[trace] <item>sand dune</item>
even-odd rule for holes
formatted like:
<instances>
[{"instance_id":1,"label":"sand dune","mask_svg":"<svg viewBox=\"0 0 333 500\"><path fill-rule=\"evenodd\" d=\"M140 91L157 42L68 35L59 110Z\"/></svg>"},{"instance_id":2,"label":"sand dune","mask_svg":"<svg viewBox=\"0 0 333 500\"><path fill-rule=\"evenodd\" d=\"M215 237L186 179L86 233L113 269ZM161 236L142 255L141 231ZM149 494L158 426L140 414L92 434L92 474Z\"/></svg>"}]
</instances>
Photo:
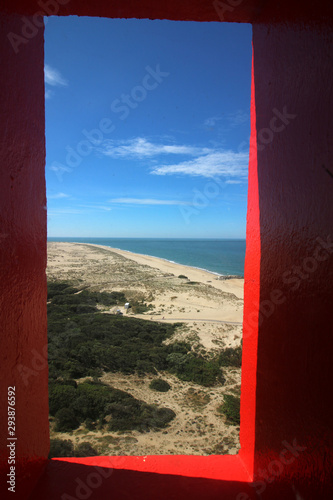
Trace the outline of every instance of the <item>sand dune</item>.
<instances>
[{"instance_id":1,"label":"sand dune","mask_svg":"<svg viewBox=\"0 0 333 500\"><path fill-rule=\"evenodd\" d=\"M123 291L130 302L144 301L150 309L143 314L134 314L132 308L128 312L129 316L155 321L182 322L183 325L169 341L184 340L192 343L192 348L214 354L226 347L235 347L240 345L242 335L243 289L243 279L220 280L217 275L206 271L177 264L161 259L97 245L53 242L48 244L48 261L47 274L49 279L66 280L75 285L97 291ZM104 381L143 400L172 408L178 414L167 430L145 434L133 431L120 436L113 432L107 436L94 432L86 434L80 429L65 437L77 442L88 440L108 454L189 454L236 453L239 447L238 432L235 426L225 425L224 418L217 414L216 408L223 402L223 393L240 394L240 369L230 368L224 370L226 385L206 388L189 382L182 382L169 373L160 373L173 389L166 393L156 393L148 388L152 376L138 377L112 373L103 375ZM115 312L113 307L106 314ZM179 278L181 274L189 279Z\"/></svg>"}]
</instances>

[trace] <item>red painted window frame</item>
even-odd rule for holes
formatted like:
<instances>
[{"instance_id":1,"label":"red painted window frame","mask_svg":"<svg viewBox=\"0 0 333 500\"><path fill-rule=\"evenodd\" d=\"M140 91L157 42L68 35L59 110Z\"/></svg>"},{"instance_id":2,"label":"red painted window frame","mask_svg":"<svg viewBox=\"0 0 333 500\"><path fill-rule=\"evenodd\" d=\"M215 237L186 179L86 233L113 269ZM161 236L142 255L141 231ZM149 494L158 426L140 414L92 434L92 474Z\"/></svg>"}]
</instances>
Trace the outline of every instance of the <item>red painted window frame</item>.
<instances>
[{"instance_id":1,"label":"red painted window frame","mask_svg":"<svg viewBox=\"0 0 333 500\"><path fill-rule=\"evenodd\" d=\"M251 205L250 210L248 205L245 269L243 331L243 346L242 365L240 439L241 449L237 455L215 455L211 456L177 455L120 456L82 458L67 458L57 459L65 462L145 472L150 472L230 481L249 482L253 481L254 461L255 419L255 400L257 349L258 321L259 311L252 306L259 303L260 257L259 212L259 203L257 169L255 95L253 68L252 64L251 103L251 131L248 187L248 201Z\"/></svg>"}]
</instances>

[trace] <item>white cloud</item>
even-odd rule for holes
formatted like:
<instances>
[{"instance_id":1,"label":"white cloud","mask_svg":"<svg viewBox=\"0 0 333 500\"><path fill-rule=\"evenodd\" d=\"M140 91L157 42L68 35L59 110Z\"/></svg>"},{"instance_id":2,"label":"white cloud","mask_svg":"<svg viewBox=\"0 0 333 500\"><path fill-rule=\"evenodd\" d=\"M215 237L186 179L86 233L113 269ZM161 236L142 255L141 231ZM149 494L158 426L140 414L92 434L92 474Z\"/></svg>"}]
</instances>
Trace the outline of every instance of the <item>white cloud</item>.
<instances>
[{"instance_id":1,"label":"white cloud","mask_svg":"<svg viewBox=\"0 0 333 500\"><path fill-rule=\"evenodd\" d=\"M86 211L73 208L64 208L62 209L54 209L48 210L48 214L49 216L64 215L71 214L69 215L76 214L82 214Z\"/></svg>"},{"instance_id":2,"label":"white cloud","mask_svg":"<svg viewBox=\"0 0 333 500\"><path fill-rule=\"evenodd\" d=\"M57 176L59 181L62 182L62 178L64 173L67 172L72 172L72 169L66 166L59 164L58 165L55 161L55 164L52 164L49 168L50 170L55 172L56 176Z\"/></svg>"},{"instance_id":3,"label":"white cloud","mask_svg":"<svg viewBox=\"0 0 333 500\"><path fill-rule=\"evenodd\" d=\"M128 198L116 198L109 200L110 203L121 204L126 204L147 205L187 205L191 203L176 200L172 200L150 199Z\"/></svg>"},{"instance_id":4,"label":"white cloud","mask_svg":"<svg viewBox=\"0 0 333 500\"><path fill-rule=\"evenodd\" d=\"M116 141L108 140L104 142L103 147L98 149L99 152L107 156L118 158L130 159L135 158L141 159L144 158L149 158L164 154L173 154L194 156L209 153L209 148L203 148L185 145L161 144L154 144L146 139L141 137L136 138L124 141Z\"/></svg>"},{"instance_id":5,"label":"white cloud","mask_svg":"<svg viewBox=\"0 0 333 500\"><path fill-rule=\"evenodd\" d=\"M47 198L50 199L60 199L67 198L70 196L64 193L61 192L53 195L48 195Z\"/></svg>"},{"instance_id":6,"label":"white cloud","mask_svg":"<svg viewBox=\"0 0 333 500\"><path fill-rule=\"evenodd\" d=\"M167 175L178 174L195 176L210 177L220 176L225 177L235 177L246 180L248 163L248 153L236 153L232 151L225 150L223 151L214 151L206 155L189 160L174 164L166 165L161 165L157 167L154 167L151 173L157 175Z\"/></svg>"},{"instance_id":7,"label":"white cloud","mask_svg":"<svg viewBox=\"0 0 333 500\"><path fill-rule=\"evenodd\" d=\"M229 114L227 117L229 121L231 128L234 128L245 123L249 121L249 115L248 113L243 111L244 110L238 110Z\"/></svg>"},{"instance_id":8,"label":"white cloud","mask_svg":"<svg viewBox=\"0 0 333 500\"><path fill-rule=\"evenodd\" d=\"M223 116L216 116L208 117L204 122L204 126L208 128L214 128L219 121L224 120L224 125L221 130L227 131L231 129L235 128L249 121L250 117L249 113L240 109L233 112L226 114Z\"/></svg>"},{"instance_id":9,"label":"white cloud","mask_svg":"<svg viewBox=\"0 0 333 500\"><path fill-rule=\"evenodd\" d=\"M213 116L215 117L211 117L207 118L204 122L204 125L207 127L215 127L216 123L224 118L220 116Z\"/></svg>"},{"instance_id":10,"label":"white cloud","mask_svg":"<svg viewBox=\"0 0 333 500\"><path fill-rule=\"evenodd\" d=\"M64 78L58 70L46 64L45 63L44 71L45 79L45 83L50 85L53 86L67 86L68 84L67 80Z\"/></svg>"},{"instance_id":11,"label":"white cloud","mask_svg":"<svg viewBox=\"0 0 333 500\"><path fill-rule=\"evenodd\" d=\"M229 150L224 150L219 147L212 147L208 148L185 145L174 145L158 143L154 143L142 137L137 138L124 141L115 141L109 140L104 143L102 148L97 149L103 154L114 158L133 159L150 159L150 173L154 175L175 175L179 174L183 175L207 177L222 176L227 180L229 184L239 182L245 182L247 177L248 161L248 152L236 152ZM186 156L191 158L173 163L161 163L160 157L161 155L170 157L176 155ZM150 204L172 204L172 201L164 200L164 203L158 203L158 200L148 200ZM130 203L143 204L143 200L126 198L126 200L132 200ZM125 198L120 198L117 200L125 200ZM173 204L180 204L180 202L176 202ZM237 177L237 181L232 180Z\"/></svg>"},{"instance_id":12,"label":"white cloud","mask_svg":"<svg viewBox=\"0 0 333 500\"><path fill-rule=\"evenodd\" d=\"M72 172L72 169L66 166L59 164L54 164L49 167L50 170L55 172L58 174L62 174L65 172Z\"/></svg>"},{"instance_id":13,"label":"white cloud","mask_svg":"<svg viewBox=\"0 0 333 500\"><path fill-rule=\"evenodd\" d=\"M113 209L107 206L97 205L78 205L81 207L95 210L110 211Z\"/></svg>"},{"instance_id":14,"label":"white cloud","mask_svg":"<svg viewBox=\"0 0 333 500\"><path fill-rule=\"evenodd\" d=\"M48 89L46 89L45 92L45 99L51 99L53 97L54 93L52 90Z\"/></svg>"}]
</instances>

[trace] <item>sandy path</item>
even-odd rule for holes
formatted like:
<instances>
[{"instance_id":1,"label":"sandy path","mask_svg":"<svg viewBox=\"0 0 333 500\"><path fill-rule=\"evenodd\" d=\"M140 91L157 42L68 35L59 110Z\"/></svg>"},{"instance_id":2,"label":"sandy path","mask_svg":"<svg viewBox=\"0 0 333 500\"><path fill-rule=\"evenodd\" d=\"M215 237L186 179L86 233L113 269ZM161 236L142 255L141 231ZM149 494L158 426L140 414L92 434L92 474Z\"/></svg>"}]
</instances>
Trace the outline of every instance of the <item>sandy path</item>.
<instances>
[{"instance_id":1,"label":"sandy path","mask_svg":"<svg viewBox=\"0 0 333 500\"><path fill-rule=\"evenodd\" d=\"M236 325L240 325L243 323L239 322L234 322L218 320L204 319L190 318L186 318L186 322L187 321L208 322L213 323L227 324ZM158 319L158 321L167 321L171 322L180 321L184 321L184 318L180 318L172 317L172 319L168 318L167 319L163 318L162 319Z\"/></svg>"}]
</instances>

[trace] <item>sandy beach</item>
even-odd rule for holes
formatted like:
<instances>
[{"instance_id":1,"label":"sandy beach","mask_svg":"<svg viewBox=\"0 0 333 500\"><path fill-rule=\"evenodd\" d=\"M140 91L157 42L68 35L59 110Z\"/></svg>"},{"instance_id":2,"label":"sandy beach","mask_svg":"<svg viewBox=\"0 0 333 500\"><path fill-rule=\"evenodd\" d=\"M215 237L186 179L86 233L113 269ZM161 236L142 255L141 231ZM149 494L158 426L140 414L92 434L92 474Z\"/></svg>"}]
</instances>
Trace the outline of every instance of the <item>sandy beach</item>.
<instances>
[{"instance_id":1,"label":"sandy beach","mask_svg":"<svg viewBox=\"0 0 333 500\"><path fill-rule=\"evenodd\" d=\"M76 286L94 291L123 291L130 303L141 301L149 306L149 311L137 315L130 308L127 315L152 321L182 322L183 325L169 341L184 340L191 342L192 348L210 354L218 353L222 348L239 346L241 342L243 305L243 279L221 279L214 273L170 262L162 259L92 244L49 242L48 247L48 262L47 273L48 279L68 281ZM168 373L160 373L173 389L164 394L152 391L147 387L153 376L139 377L106 372L101 380L119 389L125 390L134 396L152 404L159 404L173 409L177 415L166 431L144 434L134 431L117 437L106 446L104 435L95 432L86 434L75 430L70 438L77 442L88 439L106 454L191 454L236 453L239 447L237 426L225 425L224 418L215 411L223 401L223 393L240 395L240 368L224 368L226 382L223 386L205 387L189 382L183 382ZM111 309L106 314L115 313L115 308ZM124 307L119 307L125 315Z\"/></svg>"}]
</instances>

